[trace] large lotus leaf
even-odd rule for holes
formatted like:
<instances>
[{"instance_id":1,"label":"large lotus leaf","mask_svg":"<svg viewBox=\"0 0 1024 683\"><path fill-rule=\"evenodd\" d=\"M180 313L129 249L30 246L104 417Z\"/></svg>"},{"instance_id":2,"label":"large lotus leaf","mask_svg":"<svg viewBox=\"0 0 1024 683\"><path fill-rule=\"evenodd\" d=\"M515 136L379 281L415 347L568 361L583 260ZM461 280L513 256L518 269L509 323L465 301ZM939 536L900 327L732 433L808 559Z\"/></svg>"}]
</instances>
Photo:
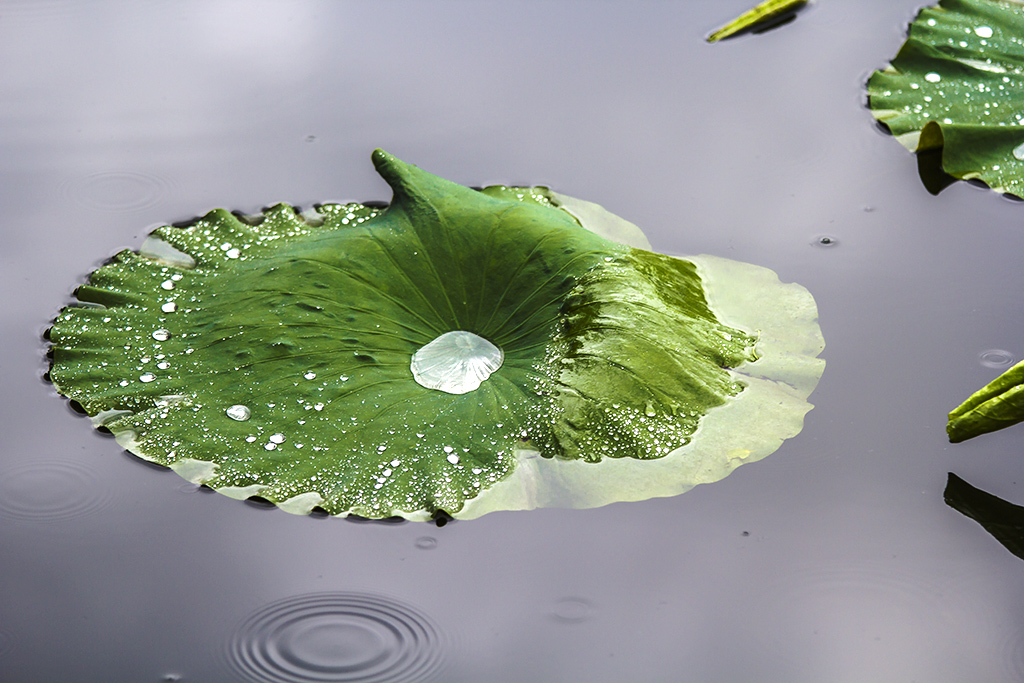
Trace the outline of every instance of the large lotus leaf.
<instances>
[{"instance_id":1,"label":"large lotus leaf","mask_svg":"<svg viewBox=\"0 0 1024 683\"><path fill-rule=\"evenodd\" d=\"M492 187L477 191L442 180L378 150L372 160L395 194L389 208L328 204L302 214L283 204L252 218L215 210L187 227L159 227L138 252L122 251L76 291L81 304L64 309L49 332L53 353L50 377L60 392L76 401L130 451L235 498L261 496L288 511L424 519L443 512L468 519L493 510L559 505L584 507L671 494L723 476L738 464L764 456L799 430L823 362L815 358L822 346L813 299L798 285L781 285L771 271L720 260L677 259L630 246L648 244L639 229L596 206L540 188Z\"/></svg>"},{"instance_id":2,"label":"large lotus leaf","mask_svg":"<svg viewBox=\"0 0 1024 683\"><path fill-rule=\"evenodd\" d=\"M948 414L947 432L951 442L961 442L979 435L1005 428L1024 421L1024 361L1015 365L981 389L970 396L965 402Z\"/></svg>"},{"instance_id":3,"label":"large lotus leaf","mask_svg":"<svg viewBox=\"0 0 1024 683\"><path fill-rule=\"evenodd\" d=\"M904 146L915 152L941 147L941 163L945 172L958 179L980 179L995 190L1024 197L1024 112L1019 105L1024 98L1024 9L1019 2L987 0L941 0L938 6L923 9L911 25L907 40L888 68L874 73L868 83L869 105L875 118L884 123Z\"/></svg>"},{"instance_id":4,"label":"large lotus leaf","mask_svg":"<svg viewBox=\"0 0 1024 683\"><path fill-rule=\"evenodd\" d=\"M989 533L1013 554L1024 560L1024 507L1013 504L973 486L953 473L949 473L946 488L944 492L944 500L949 506L983 526Z\"/></svg>"}]
</instances>

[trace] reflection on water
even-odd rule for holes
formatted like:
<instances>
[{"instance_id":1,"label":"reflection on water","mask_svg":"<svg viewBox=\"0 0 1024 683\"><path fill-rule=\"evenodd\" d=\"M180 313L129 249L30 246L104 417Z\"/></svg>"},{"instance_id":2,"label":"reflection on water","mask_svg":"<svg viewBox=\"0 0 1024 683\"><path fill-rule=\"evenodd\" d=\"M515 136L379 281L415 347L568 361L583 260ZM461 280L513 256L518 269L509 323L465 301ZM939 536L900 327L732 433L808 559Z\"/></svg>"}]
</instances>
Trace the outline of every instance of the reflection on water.
<instances>
[{"instance_id":1,"label":"reflection on water","mask_svg":"<svg viewBox=\"0 0 1024 683\"><path fill-rule=\"evenodd\" d=\"M51 522L89 515L101 509L111 502L110 492L105 484L82 464L74 461L40 460L4 468L0 473L0 515L19 520Z\"/></svg>"},{"instance_id":2,"label":"reflection on water","mask_svg":"<svg viewBox=\"0 0 1024 683\"><path fill-rule=\"evenodd\" d=\"M989 533L1013 554L1024 560L1024 507L1010 503L971 485L953 473L949 473L944 498L948 505L982 525Z\"/></svg>"},{"instance_id":3,"label":"reflection on water","mask_svg":"<svg viewBox=\"0 0 1024 683\"><path fill-rule=\"evenodd\" d=\"M440 673L445 659L446 636L433 621L414 607L384 596L344 592L301 595L272 603L258 610L239 626L227 648L228 665L247 679L269 683L299 683L357 681L363 683L433 680Z\"/></svg>"}]
</instances>

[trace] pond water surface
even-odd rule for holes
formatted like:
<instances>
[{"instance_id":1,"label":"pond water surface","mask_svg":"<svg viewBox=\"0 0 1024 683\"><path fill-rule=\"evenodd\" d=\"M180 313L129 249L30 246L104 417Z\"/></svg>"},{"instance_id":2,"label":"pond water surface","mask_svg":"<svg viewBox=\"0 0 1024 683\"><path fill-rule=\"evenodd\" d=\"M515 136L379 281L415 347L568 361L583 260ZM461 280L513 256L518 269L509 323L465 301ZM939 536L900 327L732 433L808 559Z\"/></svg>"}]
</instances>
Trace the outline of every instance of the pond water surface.
<instances>
[{"instance_id":1,"label":"pond water surface","mask_svg":"<svg viewBox=\"0 0 1024 683\"><path fill-rule=\"evenodd\" d=\"M819 1L781 29L707 46L702 37L753 1L702 2L240 2L73 2L9 0L0 6L0 278L4 293L0 329L0 680L13 683L68 681L637 681L934 682L1024 680L1024 563L942 501L948 471L1007 500L1024 503L1024 426L950 446L944 432L946 412L1024 353L1023 291L1024 205L961 182L932 197L921 184L915 158L876 128L864 105L863 82L896 53L920 0ZM45 382L42 331L88 272L122 247L137 248L151 228L221 207L252 213L271 203L390 199L368 158L377 146L439 175L467 185L540 184L596 202L643 227L658 252L720 255L761 265L807 287L818 301L827 365L802 432L769 458L681 496L593 509L496 513L447 525L363 523L295 516L205 491L129 455L79 416Z\"/></svg>"}]
</instances>

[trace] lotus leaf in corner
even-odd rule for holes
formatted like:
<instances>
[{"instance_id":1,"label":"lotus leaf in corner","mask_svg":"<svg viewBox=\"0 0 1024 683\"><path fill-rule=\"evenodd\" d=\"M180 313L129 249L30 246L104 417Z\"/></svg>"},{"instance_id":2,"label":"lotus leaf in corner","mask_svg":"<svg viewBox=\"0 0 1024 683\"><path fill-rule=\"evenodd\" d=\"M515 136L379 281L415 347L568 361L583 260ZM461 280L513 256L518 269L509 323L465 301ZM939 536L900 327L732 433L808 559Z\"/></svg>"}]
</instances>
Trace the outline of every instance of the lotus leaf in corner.
<instances>
[{"instance_id":1,"label":"lotus leaf in corner","mask_svg":"<svg viewBox=\"0 0 1024 683\"><path fill-rule=\"evenodd\" d=\"M910 26L908 39L888 67L873 74L868 83L869 105L874 117L884 124L906 148L916 153L941 148L941 165L946 174L964 180L978 179L997 191L1024 198L1024 111L1020 106L1024 96L1024 5L1006 0L941 0L937 6L924 8Z\"/></svg>"},{"instance_id":2,"label":"lotus leaf in corner","mask_svg":"<svg viewBox=\"0 0 1024 683\"><path fill-rule=\"evenodd\" d=\"M52 347L50 378L59 392L74 400L129 451L234 498L263 497L289 512L427 519L444 514L469 519L491 511L549 506L585 507L678 494L699 483L719 480L739 465L764 457L799 431L824 362L816 357L823 347L813 298L798 284L782 284L771 270L712 257L677 258L654 253L638 228L597 206L541 188L491 187L476 191L442 179L377 150L372 161L394 192L389 207L329 203L304 212L280 204L255 217L215 210L186 227L159 227L136 252L124 250L75 291L79 302L61 311L48 334Z\"/></svg>"}]
</instances>

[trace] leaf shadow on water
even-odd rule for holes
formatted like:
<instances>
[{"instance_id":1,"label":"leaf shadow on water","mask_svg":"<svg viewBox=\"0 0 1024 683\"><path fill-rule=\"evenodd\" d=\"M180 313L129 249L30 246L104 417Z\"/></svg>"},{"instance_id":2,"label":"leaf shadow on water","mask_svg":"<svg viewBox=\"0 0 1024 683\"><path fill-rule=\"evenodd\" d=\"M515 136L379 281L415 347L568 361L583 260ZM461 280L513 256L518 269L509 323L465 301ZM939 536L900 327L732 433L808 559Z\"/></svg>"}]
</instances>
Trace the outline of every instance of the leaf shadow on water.
<instances>
[{"instance_id":1,"label":"leaf shadow on water","mask_svg":"<svg viewBox=\"0 0 1024 683\"><path fill-rule=\"evenodd\" d=\"M937 195L959 179L945 172L942 165L942 147L920 151L916 155L919 175L924 186L930 194Z\"/></svg>"},{"instance_id":2,"label":"leaf shadow on water","mask_svg":"<svg viewBox=\"0 0 1024 683\"><path fill-rule=\"evenodd\" d=\"M953 473L949 473L944 495L945 503L970 519L977 522L1008 550L1019 558L1024 559L1024 507L1013 504L973 486Z\"/></svg>"}]
</instances>

